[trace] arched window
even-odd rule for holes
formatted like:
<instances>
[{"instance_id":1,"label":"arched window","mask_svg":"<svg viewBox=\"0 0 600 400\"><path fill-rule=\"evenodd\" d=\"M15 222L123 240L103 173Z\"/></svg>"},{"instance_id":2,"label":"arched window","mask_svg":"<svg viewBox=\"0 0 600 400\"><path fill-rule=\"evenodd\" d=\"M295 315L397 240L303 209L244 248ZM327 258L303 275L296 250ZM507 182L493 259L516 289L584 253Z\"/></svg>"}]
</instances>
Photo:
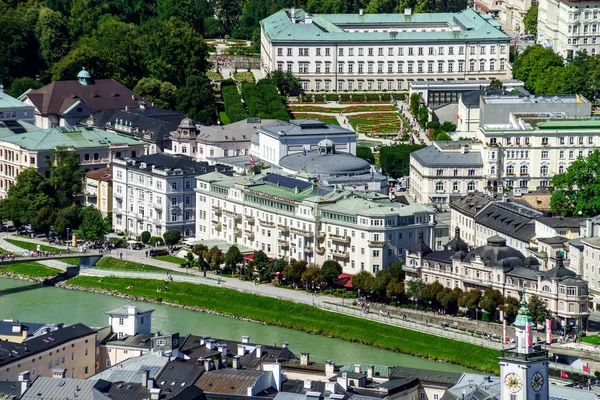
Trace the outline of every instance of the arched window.
<instances>
[{"instance_id":1,"label":"arched window","mask_svg":"<svg viewBox=\"0 0 600 400\"><path fill-rule=\"evenodd\" d=\"M490 169L490 173L491 175L495 175L496 173L496 168L493 164Z\"/></svg>"},{"instance_id":2,"label":"arched window","mask_svg":"<svg viewBox=\"0 0 600 400\"><path fill-rule=\"evenodd\" d=\"M542 291L545 292L551 293L551 289L549 285L545 285L542 287Z\"/></svg>"},{"instance_id":3,"label":"arched window","mask_svg":"<svg viewBox=\"0 0 600 400\"><path fill-rule=\"evenodd\" d=\"M440 265L439 263L435 263L434 266L436 270L440 270Z\"/></svg>"},{"instance_id":4,"label":"arched window","mask_svg":"<svg viewBox=\"0 0 600 400\"><path fill-rule=\"evenodd\" d=\"M443 191L444 189L444 183L442 182L437 182L436 185L436 190L439 191Z\"/></svg>"},{"instance_id":5,"label":"arched window","mask_svg":"<svg viewBox=\"0 0 600 400\"><path fill-rule=\"evenodd\" d=\"M547 175L549 171L549 169L547 165L542 165L540 169L541 174L543 175Z\"/></svg>"},{"instance_id":6,"label":"arched window","mask_svg":"<svg viewBox=\"0 0 600 400\"><path fill-rule=\"evenodd\" d=\"M475 183L473 182L469 182L468 185L468 191L474 191L475 189Z\"/></svg>"},{"instance_id":7,"label":"arched window","mask_svg":"<svg viewBox=\"0 0 600 400\"><path fill-rule=\"evenodd\" d=\"M520 168L520 174L528 174L528 166L526 165L522 165Z\"/></svg>"},{"instance_id":8,"label":"arched window","mask_svg":"<svg viewBox=\"0 0 600 400\"><path fill-rule=\"evenodd\" d=\"M514 166L512 165L508 165L507 168L507 173L510 174L514 174Z\"/></svg>"},{"instance_id":9,"label":"arched window","mask_svg":"<svg viewBox=\"0 0 600 400\"><path fill-rule=\"evenodd\" d=\"M511 285L512 285L513 281L512 283L512 278L508 277L506 280L506 284Z\"/></svg>"},{"instance_id":10,"label":"arched window","mask_svg":"<svg viewBox=\"0 0 600 400\"><path fill-rule=\"evenodd\" d=\"M560 165L558 171L559 173L563 173L564 171L564 166L562 165Z\"/></svg>"}]
</instances>

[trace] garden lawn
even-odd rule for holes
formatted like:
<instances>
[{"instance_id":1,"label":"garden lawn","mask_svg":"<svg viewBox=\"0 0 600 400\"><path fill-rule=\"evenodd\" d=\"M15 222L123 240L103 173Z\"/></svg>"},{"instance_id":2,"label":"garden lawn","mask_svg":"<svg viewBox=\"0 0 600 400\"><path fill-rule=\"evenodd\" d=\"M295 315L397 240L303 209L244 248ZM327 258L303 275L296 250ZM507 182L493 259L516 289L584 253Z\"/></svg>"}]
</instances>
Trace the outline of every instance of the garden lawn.
<instances>
[{"instance_id":1,"label":"garden lawn","mask_svg":"<svg viewBox=\"0 0 600 400\"><path fill-rule=\"evenodd\" d=\"M211 71L206 72L206 74L209 80L223 80L223 77L221 73L219 72Z\"/></svg>"},{"instance_id":2,"label":"garden lawn","mask_svg":"<svg viewBox=\"0 0 600 400\"><path fill-rule=\"evenodd\" d=\"M158 293L155 288L164 286L164 282L157 280L111 278L105 277L99 283L97 277L85 277L81 276L68 280L70 284L87 288L102 289L135 296L143 296L149 299L187 305L210 310L227 315L241 317L263 322L270 325L279 326L324 336L360 343L407 354L448 361L466 367L496 374L499 373L498 361L499 351L384 324L322 310L311 306L273 298L253 295L219 287L177 282L169 282L169 290ZM128 285L133 287L127 290Z\"/></svg>"},{"instance_id":3,"label":"garden lawn","mask_svg":"<svg viewBox=\"0 0 600 400\"><path fill-rule=\"evenodd\" d=\"M399 113L370 113L366 114L352 115L346 117L356 132L365 133L394 133L399 131L402 126L402 121L399 117Z\"/></svg>"},{"instance_id":4,"label":"garden lawn","mask_svg":"<svg viewBox=\"0 0 600 400\"><path fill-rule=\"evenodd\" d=\"M294 113L299 112L312 112L331 113L340 114L338 113L366 112L389 111L396 111L396 108L390 105L382 105L364 106L360 105L358 106L351 106L335 108L328 107L310 106L290 106L289 108L290 112Z\"/></svg>"},{"instance_id":5,"label":"garden lawn","mask_svg":"<svg viewBox=\"0 0 600 400\"><path fill-rule=\"evenodd\" d=\"M95 267L96 269L109 270L132 271L140 272L159 273L166 273L167 269L150 265L120 259L112 257L105 256L96 263ZM184 275L192 275L182 272L176 272L169 270L171 274ZM163 256L166 257L172 257L185 262L183 259L171 256ZM163 259L162 261L175 262L173 261ZM158 259L162 259L162 257L156 257Z\"/></svg>"},{"instance_id":6,"label":"garden lawn","mask_svg":"<svg viewBox=\"0 0 600 400\"><path fill-rule=\"evenodd\" d=\"M600 338L598 335L594 335L592 336L586 336L581 338L581 341L586 343L596 345L600 345Z\"/></svg>"},{"instance_id":7,"label":"garden lawn","mask_svg":"<svg viewBox=\"0 0 600 400\"><path fill-rule=\"evenodd\" d=\"M35 278L48 277L52 277L57 275L62 272L58 269L47 267L36 262L24 262L22 263L9 264L1 267L0 271L10 273L22 275L31 277Z\"/></svg>"},{"instance_id":8,"label":"garden lawn","mask_svg":"<svg viewBox=\"0 0 600 400\"><path fill-rule=\"evenodd\" d=\"M34 242L30 242L17 240L13 239L4 239L9 243L28 251L37 251L38 244ZM67 250L45 245L40 245L40 251L59 252L64 252Z\"/></svg>"},{"instance_id":9,"label":"garden lawn","mask_svg":"<svg viewBox=\"0 0 600 400\"><path fill-rule=\"evenodd\" d=\"M335 117L335 116L321 114L305 113L292 113L292 119L310 119L317 120L323 122L327 124L338 125L339 127L339 123Z\"/></svg>"},{"instance_id":10,"label":"garden lawn","mask_svg":"<svg viewBox=\"0 0 600 400\"><path fill-rule=\"evenodd\" d=\"M254 82L254 76L252 72L237 72L239 73L234 73L234 79L240 81Z\"/></svg>"},{"instance_id":11,"label":"garden lawn","mask_svg":"<svg viewBox=\"0 0 600 400\"><path fill-rule=\"evenodd\" d=\"M166 256L162 256L154 257L154 260L155 259L171 263L178 264L185 264L187 261L181 258L175 256L169 255L164 255Z\"/></svg>"},{"instance_id":12,"label":"garden lawn","mask_svg":"<svg viewBox=\"0 0 600 400\"><path fill-rule=\"evenodd\" d=\"M230 124L230 120L226 113L227 112L222 111L220 112L219 113L219 117L222 124L225 125Z\"/></svg>"},{"instance_id":13,"label":"garden lawn","mask_svg":"<svg viewBox=\"0 0 600 400\"><path fill-rule=\"evenodd\" d=\"M78 266L80 263L80 258L78 257L76 258L60 258L60 262L61 261L68 264Z\"/></svg>"}]
</instances>

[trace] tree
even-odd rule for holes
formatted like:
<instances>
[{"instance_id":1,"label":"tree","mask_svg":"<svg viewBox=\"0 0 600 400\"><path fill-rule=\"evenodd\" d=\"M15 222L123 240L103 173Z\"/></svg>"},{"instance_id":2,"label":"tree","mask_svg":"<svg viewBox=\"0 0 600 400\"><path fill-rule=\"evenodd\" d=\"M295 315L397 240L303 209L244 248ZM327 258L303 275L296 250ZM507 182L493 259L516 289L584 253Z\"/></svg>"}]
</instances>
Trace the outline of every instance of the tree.
<instances>
[{"instance_id":1,"label":"tree","mask_svg":"<svg viewBox=\"0 0 600 400\"><path fill-rule=\"evenodd\" d=\"M204 253L204 258L211 270L216 270L220 269L221 264L225 261L225 257L222 252L217 246L213 246L211 249Z\"/></svg>"},{"instance_id":2,"label":"tree","mask_svg":"<svg viewBox=\"0 0 600 400\"><path fill-rule=\"evenodd\" d=\"M177 87L169 82L165 82L152 78L145 77L140 79L133 90L135 93L152 103L154 107L174 110L177 99Z\"/></svg>"},{"instance_id":3,"label":"tree","mask_svg":"<svg viewBox=\"0 0 600 400\"><path fill-rule=\"evenodd\" d=\"M420 106L421 102L421 98L419 94L415 92L410 95L409 102L409 107L412 114L416 117L419 111Z\"/></svg>"},{"instance_id":4,"label":"tree","mask_svg":"<svg viewBox=\"0 0 600 400\"><path fill-rule=\"evenodd\" d=\"M82 208L76 204L72 204L68 207L57 210L55 220L53 224L54 225L54 229L60 236L67 235L67 228L71 229L71 232L82 224L82 218L81 214ZM105 227L105 233L110 230Z\"/></svg>"},{"instance_id":5,"label":"tree","mask_svg":"<svg viewBox=\"0 0 600 400\"><path fill-rule=\"evenodd\" d=\"M520 307L520 303L519 300L511 296L508 296L503 299L503 303L500 307L500 309L504 314L504 318L511 323L513 322L517 314Z\"/></svg>"},{"instance_id":6,"label":"tree","mask_svg":"<svg viewBox=\"0 0 600 400\"><path fill-rule=\"evenodd\" d=\"M198 256L197 262L200 268L202 268L203 272L203 276L206 278L206 274L208 266L208 262L206 260L207 254L209 250L207 246L203 244L195 244L192 249L192 253Z\"/></svg>"},{"instance_id":7,"label":"tree","mask_svg":"<svg viewBox=\"0 0 600 400\"><path fill-rule=\"evenodd\" d=\"M77 232L79 237L84 240L93 240L91 241L99 240L103 238L106 232L104 228L105 227L102 214L98 209L92 206L87 206L82 209L81 213L82 219L82 223Z\"/></svg>"},{"instance_id":8,"label":"tree","mask_svg":"<svg viewBox=\"0 0 600 400\"><path fill-rule=\"evenodd\" d=\"M9 187L7 198L0 200L0 210L2 218L13 222L17 226L27 223L34 223L39 211L45 208L54 208L55 204L54 193L46 178L33 168L26 168L16 177L15 184Z\"/></svg>"},{"instance_id":9,"label":"tree","mask_svg":"<svg viewBox=\"0 0 600 400\"><path fill-rule=\"evenodd\" d=\"M397 299L404 295L405 289L404 284L405 283L397 278L391 278L386 288L386 295L391 298Z\"/></svg>"},{"instance_id":10,"label":"tree","mask_svg":"<svg viewBox=\"0 0 600 400\"><path fill-rule=\"evenodd\" d=\"M189 76L184 86L177 90L177 101L176 110L183 113L187 113L193 120L200 122L206 125L216 124L217 116L217 112L214 100L214 92L209 80L204 74L200 76Z\"/></svg>"},{"instance_id":11,"label":"tree","mask_svg":"<svg viewBox=\"0 0 600 400\"><path fill-rule=\"evenodd\" d=\"M515 60L513 68L513 74L516 79L522 80L525 84L526 89L535 93L536 84L537 80L545 75L549 67L563 67L563 59L551 49L545 48L539 45L527 47L523 53Z\"/></svg>"},{"instance_id":12,"label":"tree","mask_svg":"<svg viewBox=\"0 0 600 400\"><path fill-rule=\"evenodd\" d=\"M314 289L317 283L319 283L322 281L321 270L318 266L314 265L308 267L302 275L302 280L309 288Z\"/></svg>"},{"instance_id":13,"label":"tree","mask_svg":"<svg viewBox=\"0 0 600 400\"><path fill-rule=\"evenodd\" d=\"M455 123L448 121L446 121L441 124L440 129L445 132L456 132L457 128L457 126Z\"/></svg>"},{"instance_id":14,"label":"tree","mask_svg":"<svg viewBox=\"0 0 600 400\"><path fill-rule=\"evenodd\" d=\"M392 279L396 278L400 281L404 281L405 277L405 274L403 270L404 265L404 261L405 260L401 259L389 265L386 269Z\"/></svg>"},{"instance_id":15,"label":"tree","mask_svg":"<svg viewBox=\"0 0 600 400\"><path fill-rule=\"evenodd\" d=\"M224 260L226 265L231 271L235 271L238 264L243 263L243 256L239 249L236 245L232 245L228 250L225 256Z\"/></svg>"},{"instance_id":16,"label":"tree","mask_svg":"<svg viewBox=\"0 0 600 400\"><path fill-rule=\"evenodd\" d=\"M437 309L439 305L438 298L439 293L443 292L444 288L442 284L436 281L425 286L421 291L421 295L422 299L430 303L433 309Z\"/></svg>"},{"instance_id":17,"label":"tree","mask_svg":"<svg viewBox=\"0 0 600 400\"><path fill-rule=\"evenodd\" d=\"M410 171L410 153L427 147L423 145L414 144L412 145L407 145L385 146L380 149L379 156L379 162L384 173L393 177L398 178L409 175Z\"/></svg>"},{"instance_id":18,"label":"tree","mask_svg":"<svg viewBox=\"0 0 600 400\"><path fill-rule=\"evenodd\" d=\"M50 158L47 159L47 163L50 169L50 175L48 182L54 189L58 207L63 208L69 206L73 202L75 195L82 193L82 184L85 173L80 166L80 155L75 151L59 147L52 151Z\"/></svg>"},{"instance_id":19,"label":"tree","mask_svg":"<svg viewBox=\"0 0 600 400\"><path fill-rule=\"evenodd\" d=\"M484 291L480 304L481 308L493 316L495 315L498 309L503 303L503 298L502 293L498 290L489 288Z\"/></svg>"},{"instance_id":20,"label":"tree","mask_svg":"<svg viewBox=\"0 0 600 400\"><path fill-rule=\"evenodd\" d=\"M559 214L565 216L581 215L585 217L590 217L600 213L600 177L597 166L600 165L600 151L595 150L592 154L584 158L580 156L569 166L565 172L554 176L551 181L552 193L550 204L553 213Z\"/></svg>"},{"instance_id":21,"label":"tree","mask_svg":"<svg viewBox=\"0 0 600 400\"><path fill-rule=\"evenodd\" d=\"M539 3L537 2L532 2L524 17L523 21L526 32L533 35L537 34L538 15Z\"/></svg>"},{"instance_id":22,"label":"tree","mask_svg":"<svg viewBox=\"0 0 600 400\"><path fill-rule=\"evenodd\" d=\"M302 260L297 260L292 258L287 266L283 270L283 275L285 279L294 283L294 284L298 284L302 281L302 277L303 273L307 270L308 265L306 261Z\"/></svg>"},{"instance_id":23,"label":"tree","mask_svg":"<svg viewBox=\"0 0 600 400\"><path fill-rule=\"evenodd\" d=\"M290 71L275 70L268 73L266 77L259 82L268 82L276 86L280 93L284 96L297 95L302 91L301 81Z\"/></svg>"},{"instance_id":24,"label":"tree","mask_svg":"<svg viewBox=\"0 0 600 400\"><path fill-rule=\"evenodd\" d=\"M455 288L451 291L449 288L445 288L444 291L438 294L438 300L441 305L444 309L447 314L456 315L458 310L459 301L464 292L459 288Z\"/></svg>"},{"instance_id":25,"label":"tree","mask_svg":"<svg viewBox=\"0 0 600 400\"><path fill-rule=\"evenodd\" d=\"M338 262L331 260L327 260L322 264L321 271L322 279L328 287L331 287L335 281L337 281L339 277L343 270L341 266Z\"/></svg>"},{"instance_id":26,"label":"tree","mask_svg":"<svg viewBox=\"0 0 600 400\"><path fill-rule=\"evenodd\" d=\"M370 147L366 146L357 146L356 151L356 155L358 158L362 158L370 162L370 163L374 163L375 159L375 157Z\"/></svg>"},{"instance_id":27,"label":"tree","mask_svg":"<svg viewBox=\"0 0 600 400\"><path fill-rule=\"evenodd\" d=\"M479 307L482 296L482 291L479 289L472 289L466 292L465 292L459 303L461 307L467 308L470 311L474 311Z\"/></svg>"},{"instance_id":28,"label":"tree","mask_svg":"<svg viewBox=\"0 0 600 400\"><path fill-rule=\"evenodd\" d=\"M147 244L151 236L151 233L148 231L143 231L140 235L140 241L145 244L146 242Z\"/></svg>"},{"instance_id":29,"label":"tree","mask_svg":"<svg viewBox=\"0 0 600 400\"><path fill-rule=\"evenodd\" d=\"M405 287L406 295L410 297L414 300L418 301L422 299L422 292L426 285L422 280L416 279L418 280L410 280L406 282Z\"/></svg>"},{"instance_id":30,"label":"tree","mask_svg":"<svg viewBox=\"0 0 600 400\"><path fill-rule=\"evenodd\" d=\"M30 89L39 89L44 85L40 81L27 77L23 77L19 78L13 80L10 86L5 92L9 95L16 98L20 97L23 94Z\"/></svg>"},{"instance_id":31,"label":"tree","mask_svg":"<svg viewBox=\"0 0 600 400\"><path fill-rule=\"evenodd\" d=\"M425 126L427 123L429 119L429 112L427 108L425 107L420 107L418 111L418 121L421 126Z\"/></svg>"},{"instance_id":32,"label":"tree","mask_svg":"<svg viewBox=\"0 0 600 400\"><path fill-rule=\"evenodd\" d=\"M544 325L546 319L550 318L550 313L545 304L538 295L531 295L527 307L533 321L536 325Z\"/></svg>"},{"instance_id":33,"label":"tree","mask_svg":"<svg viewBox=\"0 0 600 400\"><path fill-rule=\"evenodd\" d=\"M168 231L163 234L163 238L166 245L174 245L178 243L181 239L182 235L180 231L176 230L171 230L169 231Z\"/></svg>"},{"instance_id":34,"label":"tree","mask_svg":"<svg viewBox=\"0 0 600 400\"><path fill-rule=\"evenodd\" d=\"M35 29L37 38L39 42L40 54L48 66L51 66L69 52L69 43L70 41L68 29L67 18L61 12L53 10L49 8L43 7L40 11L38 20Z\"/></svg>"},{"instance_id":35,"label":"tree","mask_svg":"<svg viewBox=\"0 0 600 400\"><path fill-rule=\"evenodd\" d=\"M51 70L52 81L65 80L74 80L83 67L96 79L105 77L109 75L105 67L105 60L103 60L97 50L88 45L80 45L69 52L68 54L52 65Z\"/></svg>"},{"instance_id":36,"label":"tree","mask_svg":"<svg viewBox=\"0 0 600 400\"><path fill-rule=\"evenodd\" d=\"M499 79L495 78L494 79L493 78L489 84L489 87L500 89L504 88L503 87L503 83Z\"/></svg>"},{"instance_id":37,"label":"tree","mask_svg":"<svg viewBox=\"0 0 600 400\"><path fill-rule=\"evenodd\" d=\"M440 130L435 136L435 140L438 141L452 141L452 139L448 134L447 132Z\"/></svg>"},{"instance_id":38,"label":"tree","mask_svg":"<svg viewBox=\"0 0 600 400\"><path fill-rule=\"evenodd\" d=\"M357 289L364 294L366 292L370 292L371 289L374 283L374 276L368 271L362 270L352 276L352 286Z\"/></svg>"}]
</instances>

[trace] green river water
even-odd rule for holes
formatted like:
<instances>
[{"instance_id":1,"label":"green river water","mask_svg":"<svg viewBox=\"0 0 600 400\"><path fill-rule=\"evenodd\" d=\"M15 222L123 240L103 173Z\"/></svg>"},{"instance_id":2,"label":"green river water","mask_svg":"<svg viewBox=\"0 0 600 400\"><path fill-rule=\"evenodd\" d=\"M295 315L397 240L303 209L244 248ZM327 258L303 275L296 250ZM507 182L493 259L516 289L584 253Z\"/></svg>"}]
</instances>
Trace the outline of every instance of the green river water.
<instances>
[{"instance_id":1,"label":"green river water","mask_svg":"<svg viewBox=\"0 0 600 400\"><path fill-rule=\"evenodd\" d=\"M469 370L452 364L446 364L354 343L309 334L302 332L198 312L163 305L138 302L131 302L135 304L154 309L152 320L152 331L178 332L182 335L193 334L232 340L241 340L241 335L249 335L251 342L266 344L281 344L287 341L293 353L309 352L311 360L318 361L333 360L336 364L357 363L367 363L389 365L397 365L445 371L461 372ZM129 303L127 300L106 295L48 287L12 279L0 278L0 318L12 318L28 322L40 322L72 324L79 322L95 327L107 326L108 318L105 312Z\"/></svg>"}]
</instances>

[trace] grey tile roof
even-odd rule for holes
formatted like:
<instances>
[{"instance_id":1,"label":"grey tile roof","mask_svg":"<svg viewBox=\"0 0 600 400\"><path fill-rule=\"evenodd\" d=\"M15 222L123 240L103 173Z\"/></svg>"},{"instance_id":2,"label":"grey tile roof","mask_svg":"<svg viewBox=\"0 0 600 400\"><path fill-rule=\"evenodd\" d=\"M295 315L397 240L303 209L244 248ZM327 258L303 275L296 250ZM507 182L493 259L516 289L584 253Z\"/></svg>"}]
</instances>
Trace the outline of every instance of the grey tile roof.
<instances>
[{"instance_id":1,"label":"grey tile roof","mask_svg":"<svg viewBox=\"0 0 600 400\"><path fill-rule=\"evenodd\" d=\"M538 277L542 277L543 273L537 270L530 268L521 267L517 267L515 268L514 268L510 271L506 273L506 275L515 277L528 279L533 280L537 280Z\"/></svg>"},{"instance_id":2,"label":"grey tile roof","mask_svg":"<svg viewBox=\"0 0 600 400\"><path fill-rule=\"evenodd\" d=\"M325 124L324 122L307 119L297 119L281 125L260 127L259 131L264 132L276 138L284 136L326 136L331 137L340 135L344 136L348 135L354 137L358 136L354 132L336 125Z\"/></svg>"},{"instance_id":3,"label":"grey tile roof","mask_svg":"<svg viewBox=\"0 0 600 400\"><path fill-rule=\"evenodd\" d=\"M21 395L21 382L15 381L0 381L0 398L3 398L3 396L8 396L9 400L12 396L17 396L17 397Z\"/></svg>"},{"instance_id":4,"label":"grey tile roof","mask_svg":"<svg viewBox=\"0 0 600 400\"><path fill-rule=\"evenodd\" d=\"M196 140L199 142L246 142L251 141L257 131L260 127L281 126L285 124L285 122L274 119L257 119L249 118L226 125L210 126L203 126L199 128Z\"/></svg>"},{"instance_id":5,"label":"grey tile roof","mask_svg":"<svg viewBox=\"0 0 600 400\"><path fill-rule=\"evenodd\" d=\"M559 228L564 228L579 229L581 225L587 218L581 217L541 217L536 220L543 224L556 229Z\"/></svg>"},{"instance_id":6,"label":"grey tile roof","mask_svg":"<svg viewBox=\"0 0 600 400\"><path fill-rule=\"evenodd\" d=\"M554 236L556 237L542 238L537 238L538 241L544 243L551 245L557 245L564 244L570 241L566 238L561 236Z\"/></svg>"},{"instance_id":7,"label":"grey tile roof","mask_svg":"<svg viewBox=\"0 0 600 400\"><path fill-rule=\"evenodd\" d=\"M271 372L251 370L222 369L205 372L198 380L195 385L205 392L238 395L246 395L248 387L254 386L261 378L264 374L271 374Z\"/></svg>"},{"instance_id":8,"label":"grey tile roof","mask_svg":"<svg viewBox=\"0 0 600 400\"><path fill-rule=\"evenodd\" d=\"M129 315L129 306L121 306L121 307L105 312L105 314L110 315L125 315L125 316ZM137 306L132 306L135 307L135 316L143 313L153 312L153 309L148 309ZM178 157L172 157L165 155L168 158L159 158L162 160L166 160L168 159L171 163L175 163L179 161ZM149 156L147 157L140 157L136 159L140 162L146 162L150 160ZM158 157L155 159L159 159ZM159 154L162 155L164 154Z\"/></svg>"},{"instance_id":9,"label":"grey tile roof","mask_svg":"<svg viewBox=\"0 0 600 400\"><path fill-rule=\"evenodd\" d=\"M13 332L12 329L13 325L17 324L22 326L22 328L28 328L28 336L34 336L45 328L50 329L56 328L58 326L55 324L50 324L30 322L22 322L17 320L9 319L5 319L0 322L0 335L7 336L22 336L21 332Z\"/></svg>"},{"instance_id":10,"label":"grey tile roof","mask_svg":"<svg viewBox=\"0 0 600 400\"><path fill-rule=\"evenodd\" d=\"M102 393L110 388L110 383L105 381L92 379L60 379L49 377L38 377L20 399L22 400L59 399L99 400L107 400L111 398Z\"/></svg>"},{"instance_id":11,"label":"grey tile roof","mask_svg":"<svg viewBox=\"0 0 600 400\"><path fill-rule=\"evenodd\" d=\"M143 371L149 371L149 378L155 378L159 373L166 366L169 361L169 357L163 357L150 352L140 356L127 359L120 363L116 364L105 370L91 377L90 379L100 379L111 382L129 382L136 383L141 382Z\"/></svg>"},{"instance_id":12,"label":"grey tile roof","mask_svg":"<svg viewBox=\"0 0 600 400\"><path fill-rule=\"evenodd\" d=\"M189 360L170 360L167 364L156 378L156 384L164 390L168 390L171 395L175 395L183 391L187 387L194 385L195 383L204 371L204 367L197 364L193 358Z\"/></svg>"},{"instance_id":13,"label":"grey tile roof","mask_svg":"<svg viewBox=\"0 0 600 400\"><path fill-rule=\"evenodd\" d=\"M390 375L390 379L418 379L422 382L431 382L449 385L453 385L457 383L462 375L461 373L447 372L405 367L400 366L395 368Z\"/></svg>"},{"instance_id":14,"label":"grey tile roof","mask_svg":"<svg viewBox=\"0 0 600 400\"><path fill-rule=\"evenodd\" d=\"M475 217L475 222L478 224L522 241L529 242L535 235L535 225L533 217L509 208L503 206L503 203L493 203L488 206L477 215Z\"/></svg>"},{"instance_id":15,"label":"grey tile roof","mask_svg":"<svg viewBox=\"0 0 600 400\"><path fill-rule=\"evenodd\" d=\"M411 155L418 163L424 167L440 168L447 167L482 167L483 163L481 153L477 152L468 152L462 153L458 151L441 151L437 146L428 146L428 147L412 152Z\"/></svg>"},{"instance_id":16,"label":"grey tile roof","mask_svg":"<svg viewBox=\"0 0 600 400\"><path fill-rule=\"evenodd\" d=\"M120 121L130 123L131 128L138 131L130 135L143 139L146 132L150 132L150 140L156 143L164 140L168 140L171 132L177 129L178 125L185 115L177 112L155 108L136 108L125 110L105 110L98 113L92 117L93 125L103 129L115 129L114 127Z\"/></svg>"},{"instance_id":17,"label":"grey tile roof","mask_svg":"<svg viewBox=\"0 0 600 400\"><path fill-rule=\"evenodd\" d=\"M138 334L131 336L127 336L123 338L118 338L116 333L113 333L103 340L102 344L109 346L130 347L151 350L151 341L152 335L148 334Z\"/></svg>"},{"instance_id":18,"label":"grey tile roof","mask_svg":"<svg viewBox=\"0 0 600 400\"><path fill-rule=\"evenodd\" d=\"M473 217L482 209L489 203L495 199L481 192L477 192L470 193L450 203L450 207L464 215L469 217Z\"/></svg>"}]
</instances>

